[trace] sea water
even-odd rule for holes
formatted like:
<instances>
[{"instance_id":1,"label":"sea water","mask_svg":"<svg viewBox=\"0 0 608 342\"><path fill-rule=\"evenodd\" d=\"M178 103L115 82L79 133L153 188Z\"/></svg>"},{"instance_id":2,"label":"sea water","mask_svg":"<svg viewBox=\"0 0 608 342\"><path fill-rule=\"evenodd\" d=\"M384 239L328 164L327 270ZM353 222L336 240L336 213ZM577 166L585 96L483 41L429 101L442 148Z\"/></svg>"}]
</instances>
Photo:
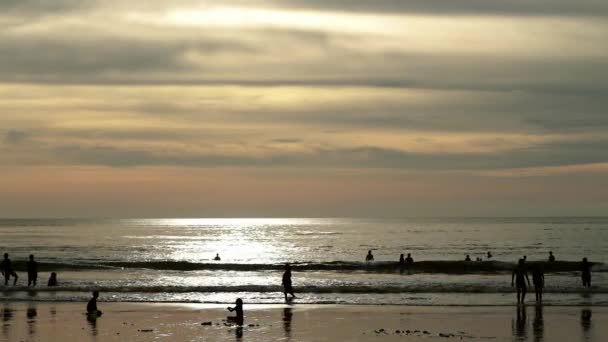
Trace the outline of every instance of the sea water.
<instances>
[{"instance_id":1,"label":"sea water","mask_svg":"<svg viewBox=\"0 0 608 342\"><path fill-rule=\"evenodd\" d=\"M5 301L85 301L94 288L102 291L101 301L124 301L230 303L239 297L250 303L283 303L281 278L285 263L292 264L296 303L435 305L510 305L515 301L510 274L517 260L525 255L529 265L539 264L545 269L546 284L544 300L545 305L608 305L608 277L603 262L608 259L608 217L549 217L537 218L352 219L348 218L166 219L0 219L0 249L8 253L20 277L16 287L0 285L0 298ZM584 256L594 263L592 289L582 289L580 279L580 261ZM35 255L40 270L36 289L27 288L26 260L30 253ZM415 263L403 269L397 264L400 253L411 253ZM46 287L48 276L53 271L58 273L59 287ZM549 251L553 252L558 261L546 264ZM364 262L369 249L376 259L369 263ZM468 253L474 261L463 261ZM535 296L531 287L528 301ZM488 250L494 255L490 260L486 256ZM213 261L217 252L222 261Z\"/></svg>"}]
</instances>

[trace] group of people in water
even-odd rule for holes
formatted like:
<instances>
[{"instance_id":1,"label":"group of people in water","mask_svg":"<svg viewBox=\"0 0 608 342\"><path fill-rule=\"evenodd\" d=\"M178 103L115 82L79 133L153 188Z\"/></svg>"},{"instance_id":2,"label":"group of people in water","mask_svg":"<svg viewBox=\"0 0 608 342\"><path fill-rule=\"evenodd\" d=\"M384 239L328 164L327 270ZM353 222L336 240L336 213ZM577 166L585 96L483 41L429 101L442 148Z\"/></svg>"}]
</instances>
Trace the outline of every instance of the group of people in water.
<instances>
[{"instance_id":1,"label":"group of people in water","mask_svg":"<svg viewBox=\"0 0 608 342\"><path fill-rule=\"evenodd\" d=\"M4 279L4 285L8 286L11 277L13 277L13 286L16 285L19 277L15 271L13 267L8 253L4 253L4 258L0 264L0 271ZM34 256L35 255L31 254L26 264L26 268L28 277L28 287L37 285L38 271L38 263L34 260ZM47 286L57 286L57 276L56 272L52 272L47 283Z\"/></svg>"},{"instance_id":2,"label":"group of people in water","mask_svg":"<svg viewBox=\"0 0 608 342\"><path fill-rule=\"evenodd\" d=\"M526 256L525 256L518 260L518 263L512 274L512 285L516 288L518 304L524 304L525 297L527 292L527 287L531 286L529 277L528 276L528 269L530 269L532 276L532 283L534 286L536 303L541 304L545 282L545 276L541 265L537 264L529 268L526 265ZM583 288L591 288L591 264L586 257L582 259L581 268L581 276ZM555 258L552 252L550 252L548 262L555 262Z\"/></svg>"}]
</instances>

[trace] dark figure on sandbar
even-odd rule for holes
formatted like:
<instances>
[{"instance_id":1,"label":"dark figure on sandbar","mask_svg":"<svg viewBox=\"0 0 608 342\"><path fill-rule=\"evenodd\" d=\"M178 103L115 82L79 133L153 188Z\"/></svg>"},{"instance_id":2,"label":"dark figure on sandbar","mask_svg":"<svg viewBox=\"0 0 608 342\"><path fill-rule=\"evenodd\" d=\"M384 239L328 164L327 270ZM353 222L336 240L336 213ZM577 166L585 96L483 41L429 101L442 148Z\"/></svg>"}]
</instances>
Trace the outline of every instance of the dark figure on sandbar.
<instances>
[{"instance_id":1,"label":"dark figure on sandbar","mask_svg":"<svg viewBox=\"0 0 608 342\"><path fill-rule=\"evenodd\" d=\"M551 252L550 250L549 255L548 261L551 262L555 262L555 258L552 251Z\"/></svg>"},{"instance_id":2,"label":"dark figure on sandbar","mask_svg":"<svg viewBox=\"0 0 608 342\"><path fill-rule=\"evenodd\" d=\"M284 288L284 294L286 302L287 300L287 294L291 294L292 298L296 297L293 290L291 276L291 268L289 264L286 264L285 271L282 278L282 284Z\"/></svg>"},{"instance_id":3,"label":"dark figure on sandbar","mask_svg":"<svg viewBox=\"0 0 608 342\"><path fill-rule=\"evenodd\" d=\"M405 260L406 264L410 265L414 263L414 259L412 258L411 253L408 253L406 258Z\"/></svg>"},{"instance_id":4,"label":"dark figure on sandbar","mask_svg":"<svg viewBox=\"0 0 608 342\"><path fill-rule=\"evenodd\" d=\"M36 286L38 274L38 265L36 261L34 259L34 255L30 255L29 257L29 261L27 263L28 283L28 287L34 285L32 286Z\"/></svg>"},{"instance_id":5,"label":"dark figure on sandbar","mask_svg":"<svg viewBox=\"0 0 608 342\"><path fill-rule=\"evenodd\" d=\"M212 260L218 261L222 260L221 259L218 252L217 254L216 252L216 255L214 259Z\"/></svg>"},{"instance_id":6,"label":"dark figure on sandbar","mask_svg":"<svg viewBox=\"0 0 608 342\"><path fill-rule=\"evenodd\" d=\"M57 273L56 272L52 272L50 276L48 281L47 286L51 287L56 286L58 286L57 275Z\"/></svg>"},{"instance_id":7,"label":"dark figure on sandbar","mask_svg":"<svg viewBox=\"0 0 608 342\"><path fill-rule=\"evenodd\" d=\"M230 307L226 308L231 312L236 311L236 316L228 316L226 320L230 323L234 323L240 326L242 326L244 322L243 302L241 298L237 298L236 301L235 306L234 308Z\"/></svg>"},{"instance_id":8,"label":"dark figure on sandbar","mask_svg":"<svg viewBox=\"0 0 608 342\"><path fill-rule=\"evenodd\" d=\"M405 265L405 261L404 254L400 254L399 262L399 266L404 267Z\"/></svg>"},{"instance_id":9,"label":"dark figure on sandbar","mask_svg":"<svg viewBox=\"0 0 608 342\"><path fill-rule=\"evenodd\" d=\"M102 313L97 307L97 299L99 296L99 291L95 290L92 294L92 298L89 301L87 305L87 313L88 319L93 319L93 320L102 315Z\"/></svg>"},{"instance_id":10,"label":"dark figure on sandbar","mask_svg":"<svg viewBox=\"0 0 608 342\"><path fill-rule=\"evenodd\" d=\"M487 259L491 259L493 256L489 250L487 253Z\"/></svg>"},{"instance_id":11,"label":"dark figure on sandbar","mask_svg":"<svg viewBox=\"0 0 608 342\"><path fill-rule=\"evenodd\" d=\"M467 254L465 258L465 261L471 261L470 255Z\"/></svg>"},{"instance_id":12,"label":"dark figure on sandbar","mask_svg":"<svg viewBox=\"0 0 608 342\"><path fill-rule=\"evenodd\" d=\"M586 257L584 259L583 257L581 269L582 273L581 274L583 287L587 287L590 288L591 286L591 265L588 261Z\"/></svg>"},{"instance_id":13,"label":"dark figure on sandbar","mask_svg":"<svg viewBox=\"0 0 608 342\"><path fill-rule=\"evenodd\" d=\"M18 279L18 276L13 269L12 266L11 260L8 258L9 254L5 252L4 256L4 260L0 263L0 269L5 279L5 286L7 286L11 276L15 277L14 278L13 286L15 286Z\"/></svg>"},{"instance_id":14,"label":"dark figure on sandbar","mask_svg":"<svg viewBox=\"0 0 608 342\"><path fill-rule=\"evenodd\" d=\"M527 293L527 286L531 285L524 263L524 259L520 259L517 266L514 270L512 274L512 286L516 286L517 292L517 300L518 304L523 304L525 299L526 291ZM525 284L527 280L527 285Z\"/></svg>"},{"instance_id":15,"label":"dark figure on sandbar","mask_svg":"<svg viewBox=\"0 0 608 342\"><path fill-rule=\"evenodd\" d=\"M374 257L371 250L369 250L367 255L366 256L365 261L367 262L374 261Z\"/></svg>"},{"instance_id":16,"label":"dark figure on sandbar","mask_svg":"<svg viewBox=\"0 0 608 342\"><path fill-rule=\"evenodd\" d=\"M544 285L544 273L541 267L541 266L538 265L533 268L532 272L533 284L535 289L535 293L536 301L539 304L543 303L542 302L542 298Z\"/></svg>"}]
</instances>

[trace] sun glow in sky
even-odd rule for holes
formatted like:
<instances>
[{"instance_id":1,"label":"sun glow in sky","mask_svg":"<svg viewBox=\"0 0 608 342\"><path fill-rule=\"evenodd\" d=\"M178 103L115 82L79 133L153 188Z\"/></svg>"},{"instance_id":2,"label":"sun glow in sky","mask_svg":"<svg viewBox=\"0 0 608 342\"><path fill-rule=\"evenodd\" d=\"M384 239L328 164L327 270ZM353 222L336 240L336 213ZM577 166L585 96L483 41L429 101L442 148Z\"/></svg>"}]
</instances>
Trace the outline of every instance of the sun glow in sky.
<instances>
[{"instance_id":1,"label":"sun glow in sky","mask_svg":"<svg viewBox=\"0 0 608 342\"><path fill-rule=\"evenodd\" d=\"M0 189L0 216L221 217L329 216L576 215L604 215L608 206L607 138L608 78L608 2L589 0L574 2L562 0L519 1L437 0L414 1L264 0L92 1L58 0L51 3L25 0L0 2Z\"/></svg>"}]
</instances>

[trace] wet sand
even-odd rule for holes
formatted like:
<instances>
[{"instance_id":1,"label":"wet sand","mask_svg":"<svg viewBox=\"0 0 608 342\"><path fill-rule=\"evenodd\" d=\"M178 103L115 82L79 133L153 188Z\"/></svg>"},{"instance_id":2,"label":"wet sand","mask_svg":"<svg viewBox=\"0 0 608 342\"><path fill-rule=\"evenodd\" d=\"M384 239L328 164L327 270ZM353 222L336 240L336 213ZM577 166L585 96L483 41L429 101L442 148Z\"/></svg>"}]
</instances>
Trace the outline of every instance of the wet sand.
<instances>
[{"instance_id":1,"label":"wet sand","mask_svg":"<svg viewBox=\"0 0 608 342\"><path fill-rule=\"evenodd\" d=\"M14 303L0 303L2 323L0 341L148 341L152 340L171 341L433 341L441 340L498 341L604 341L608 333L608 307L538 307L530 305L520 309L513 307L421 307L399 306L322 305L245 305L245 327L239 328L225 325L224 319L229 314L225 305L117 303L99 303L99 307L105 314L94 322L87 321L84 311L86 303Z\"/></svg>"}]
</instances>

